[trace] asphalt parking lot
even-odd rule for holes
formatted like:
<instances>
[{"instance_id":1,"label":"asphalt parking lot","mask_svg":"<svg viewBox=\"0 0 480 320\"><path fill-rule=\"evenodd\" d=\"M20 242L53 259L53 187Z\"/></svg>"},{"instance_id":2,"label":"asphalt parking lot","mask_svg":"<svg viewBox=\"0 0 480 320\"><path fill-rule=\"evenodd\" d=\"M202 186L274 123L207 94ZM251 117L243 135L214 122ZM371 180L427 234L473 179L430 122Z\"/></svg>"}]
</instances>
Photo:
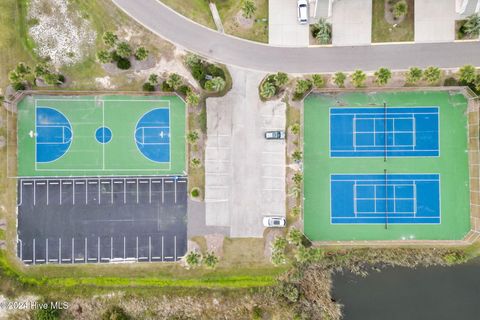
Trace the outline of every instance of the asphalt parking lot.
<instances>
[{"instance_id":1,"label":"asphalt parking lot","mask_svg":"<svg viewBox=\"0 0 480 320\"><path fill-rule=\"evenodd\" d=\"M119 177L112 178L19 179L18 184L18 256L25 264L72 263L96 263L140 261L149 262L179 260L187 251L187 179L183 177Z\"/></svg>"}]
</instances>

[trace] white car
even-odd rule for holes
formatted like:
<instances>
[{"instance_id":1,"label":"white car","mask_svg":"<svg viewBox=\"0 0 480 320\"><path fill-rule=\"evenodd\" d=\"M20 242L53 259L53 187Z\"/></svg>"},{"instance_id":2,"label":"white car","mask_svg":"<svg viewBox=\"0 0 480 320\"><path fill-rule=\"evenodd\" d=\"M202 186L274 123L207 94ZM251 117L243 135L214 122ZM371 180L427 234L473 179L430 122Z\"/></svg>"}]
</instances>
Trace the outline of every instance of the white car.
<instances>
[{"instance_id":1,"label":"white car","mask_svg":"<svg viewBox=\"0 0 480 320\"><path fill-rule=\"evenodd\" d=\"M270 140L284 140L285 138L285 131L279 130L275 131L269 131L265 132L264 137L265 135L265 139Z\"/></svg>"},{"instance_id":2,"label":"white car","mask_svg":"<svg viewBox=\"0 0 480 320\"><path fill-rule=\"evenodd\" d=\"M301 24L307 24L308 22L308 4L307 0L298 0L297 3L297 10L298 22Z\"/></svg>"},{"instance_id":3,"label":"white car","mask_svg":"<svg viewBox=\"0 0 480 320\"><path fill-rule=\"evenodd\" d=\"M263 218L263 226L266 227L285 227L286 225L286 220L284 217L268 216Z\"/></svg>"}]
</instances>

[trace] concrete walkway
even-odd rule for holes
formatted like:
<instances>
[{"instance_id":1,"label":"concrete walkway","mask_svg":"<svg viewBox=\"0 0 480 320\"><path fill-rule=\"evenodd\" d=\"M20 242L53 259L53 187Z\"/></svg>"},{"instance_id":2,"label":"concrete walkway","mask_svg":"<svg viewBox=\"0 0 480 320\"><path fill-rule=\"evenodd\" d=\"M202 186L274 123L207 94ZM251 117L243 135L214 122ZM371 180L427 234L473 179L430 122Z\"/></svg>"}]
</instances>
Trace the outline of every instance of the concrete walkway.
<instances>
[{"instance_id":1,"label":"concrete walkway","mask_svg":"<svg viewBox=\"0 0 480 320\"><path fill-rule=\"evenodd\" d=\"M305 73L351 71L360 68L366 71L373 71L381 67L385 67L395 70L407 69L412 66L426 67L432 65L444 68L455 68L467 64L480 65L480 42L404 44L353 46L347 46L298 48L269 46L240 39L206 28L178 14L157 0L113 0L113 2L133 18L149 29L166 39L171 41L179 46L214 60L224 63L245 68L270 72L283 71L293 73Z\"/></svg>"}]
</instances>

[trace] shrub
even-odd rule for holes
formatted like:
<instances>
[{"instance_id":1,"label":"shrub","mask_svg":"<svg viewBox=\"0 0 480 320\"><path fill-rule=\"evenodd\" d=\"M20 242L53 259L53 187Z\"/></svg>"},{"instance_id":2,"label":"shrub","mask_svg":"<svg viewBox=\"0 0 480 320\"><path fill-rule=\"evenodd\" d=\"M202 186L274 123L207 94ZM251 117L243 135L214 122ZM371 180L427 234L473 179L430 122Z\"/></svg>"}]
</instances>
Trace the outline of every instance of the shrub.
<instances>
[{"instance_id":1,"label":"shrub","mask_svg":"<svg viewBox=\"0 0 480 320\"><path fill-rule=\"evenodd\" d=\"M276 94L276 87L273 83L266 81L264 81L261 86L260 89L260 94L261 98L266 99L268 99L272 97Z\"/></svg>"},{"instance_id":2,"label":"shrub","mask_svg":"<svg viewBox=\"0 0 480 320\"><path fill-rule=\"evenodd\" d=\"M243 0L241 9L242 11L242 16L247 19L248 19L252 18L255 13L257 9L253 0Z\"/></svg>"},{"instance_id":3,"label":"shrub","mask_svg":"<svg viewBox=\"0 0 480 320\"><path fill-rule=\"evenodd\" d=\"M108 31L104 33L102 37L104 44L109 47L114 47L116 43L118 40L118 36L112 32Z\"/></svg>"},{"instance_id":4,"label":"shrub","mask_svg":"<svg viewBox=\"0 0 480 320\"><path fill-rule=\"evenodd\" d=\"M51 85L56 85L61 84L60 80L59 79L59 75L55 73L50 73L48 74L47 74L43 77L46 84Z\"/></svg>"},{"instance_id":5,"label":"shrub","mask_svg":"<svg viewBox=\"0 0 480 320\"><path fill-rule=\"evenodd\" d=\"M171 73L173 74L170 74L166 81L169 86L175 90L177 90L183 83L181 76L176 73Z\"/></svg>"},{"instance_id":6,"label":"shrub","mask_svg":"<svg viewBox=\"0 0 480 320\"><path fill-rule=\"evenodd\" d=\"M37 320L55 320L60 319L61 311L60 309L51 308L53 307L47 302L49 306L46 308L40 308L35 311L34 315L34 319Z\"/></svg>"},{"instance_id":7,"label":"shrub","mask_svg":"<svg viewBox=\"0 0 480 320\"><path fill-rule=\"evenodd\" d=\"M474 82L474 86L476 91L477 91L477 94L480 93L480 74L477 74L476 78Z\"/></svg>"},{"instance_id":8,"label":"shrub","mask_svg":"<svg viewBox=\"0 0 480 320\"><path fill-rule=\"evenodd\" d=\"M157 85L158 83L158 75L156 74L151 74L148 79L148 82L153 85Z\"/></svg>"},{"instance_id":9,"label":"shrub","mask_svg":"<svg viewBox=\"0 0 480 320\"><path fill-rule=\"evenodd\" d=\"M207 74L212 76L213 77L219 77L223 79L225 79L225 74L223 69L219 67L214 64L207 64L205 68Z\"/></svg>"},{"instance_id":10,"label":"shrub","mask_svg":"<svg viewBox=\"0 0 480 320\"><path fill-rule=\"evenodd\" d=\"M125 59L129 58L132 54L132 49L128 43L124 41L124 42L117 43L116 52L120 57Z\"/></svg>"},{"instance_id":11,"label":"shrub","mask_svg":"<svg viewBox=\"0 0 480 320\"><path fill-rule=\"evenodd\" d=\"M339 87L343 88L345 83L346 77L347 77L345 73L341 72L338 72L334 74L333 79L334 84L335 84Z\"/></svg>"},{"instance_id":12,"label":"shrub","mask_svg":"<svg viewBox=\"0 0 480 320\"><path fill-rule=\"evenodd\" d=\"M388 68L384 68L382 67L374 73L375 79L376 77L375 82L379 85L383 85L387 84L390 79L391 79L392 75L391 71Z\"/></svg>"},{"instance_id":13,"label":"shrub","mask_svg":"<svg viewBox=\"0 0 480 320\"><path fill-rule=\"evenodd\" d=\"M303 175L300 173L295 173L293 177L292 178L293 181L296 185L300 185L302 183L303 179Z\"/></svg>"},{"instance_id":14,"label":"shrub","mask_svg":"<svg viewBox=\"0 0 480 320\"><path fill-rule=\"evenodd\" d=\"M298 150L297 150L292 153L292 159L295 161L301 161L303 156L302 152Z\"/></svg>"},{"instance_id":15,"label":"shrub","mask_svg":"<svg viewBox=\"0 0 480 320\"><path fill-rule=\"evenodd\" d=\"M449 77L444 80L444 86L458 86L459 84L459 82L453 77Z\"/></svg>"},{"instance_id":16,"label":"shrub","mask_svg":"<svg viewBox=\"0 0 480 320\"><path fill-rule=\"evenodd\" d=\"M112 61L112 56L109 51L104 50L100 50L102 51L97 52L96 56L98 61L103 64L104 64L108 63Z\"/></svg>"},{"instance_id":17,"label":"shrub","mask_svg":"<svg viewBox=\"0 0 480 320\"><path fill-rule=\"evenodd\" d=\"M182 94L182 95L186 96L187 94L191 89L186 85L183 84L181 85L177 88L178 93Z\"/></svg>"},{"instance_id":18,"label":"shrub","mask_svg":"<svg viewBox=\"0 0 480 320\"><path fill-rule=\"evenodd\" d=\"M60 74L56 74L58 75L58 80L59 84L61 84L65 83L66 80L64 75Z\"/></svg>"},{"instance_id":19,"label":"shrub","mask_svg":"<svg viewBox=\"0 0 480 320\"><path fill-rule=\"evenodd\" d=\"M22 62L19 62L16 67L15 70L18 75L22 77L24 77L32 72L29 66Z\"/></svg>"},{"instance_id":20,"label":"shrub","mask_svg":"<svg viewBox=\"0 0 480 320\"><path fill-rule=\"evenodd\" d=\"M403 17L404 16L408 13L408 5L406 1L404 0L400 0L394 5L393 9L393 13L394 17L399 18Z\"/></svg>"},{"instance_id":21,"label":"shrub","mask_svg":"<svg viewBox=\"0 0 480 320\"><path fill-rule=\"evenodd\" d=\"M451 252L446 254L442 257L446 264L451 265L457 264L464 263L468 260L464 253L456 252Z\"/></svg>"},{"instance_id":22,"label":"shrub","mask_svg":"<svg viewBox=\"0 0 480 320\"><path fill-rule=\"evenodd\" d=\"M254 306L252 310L252 320L261 320L263 316L263 312L261 308L258 306Z\"/></svg>"},{"instance_id":23,"label":"shrub","mask_svg":"<svg viewBox=\"0 0 480 320\"><path fill-rule=\"evenodd\" d=\"M324 253L322 249L313 247L307 248L301 245L298 248L297 252L295 254L295 259L300 263L313 263L318 262L322 260L324 256Z\"/></svg>"},{"instance_id":24,"label":"shrub","mask_svg":"<svg viewBox=\"0 0 480 320\"><path fill-rule=\"evenodd\" d=\"M363 86L367 76L366 75L362 70L356 70L351 76L352 82L356 88L361 87Z\"/></svg>"},{"instance_id":25,"label":"shrub","mask_svg":"<svg viewBox=\"0 0 480 320\"><path fill-rule=\"evenodd\" d=\"M122 58L117 61L117 67L122 70L128 70L131 66L130 60Z\"/></svg>"},{"instance_id":26,"label":"shrub","mask_svg":"<svg viewBox=\"0 0 480 320\"><path fill-rule=\"evenodd\" d=\"M299 297L299 292L295 285L291 283L287 283L283 282L279 285L278 291L279 295L285 298L288 302L295 303L298 301Z\"/></svg>"},{"instance_id":27,"label":"shrub","mask_svg":"<svg viewBox=\"0 0 480 320\"><path fill-rule=\"evenodd\" d=\"M203 259L203 264L206 266L210 268L215 268L218 262L218 257L215 256L213 252L207 252L204 258Z\"/></svg>"},{"instance_id":28,"label":"shrub","mask_svg":"<svg viewBox=\"0 0 480 320\"><path fill-rule=\"evenodd\" d=\"M194 267L199 265L201 261L201 254L196 251L191 251L187 254L186 258L186 262L190 267Z\"/></svg>"},{"instance_id":29,"label":"shrub","mask_svg":"<svg viewBox=\"0 0 480 320\"><path fill-rule=\"evenodd\" d=\"M208 91L214 92L218 92L223 90L225 88L226 84L225 80L220 77L214 77L213 79L206 81L205 85L205 89Z\"/></svg>"},{"instance_id":30,"label":"shrub","mask_svg":"<svg viewBox=\"0 0 480 320\"><path fill-rule=\"evenodd\" d=\"M301 79L297 81L295 89L295 94L299 95L303 95L306 92L311 89L312 85L312 81L309 79Z\"/></svg>"},{"instance_id":31,"label":"shrub","mask_svg":"<svg viewBox=\"0 0 480 320\"><path fill-rule=\"evenodd\" d=\"M279 237L277 236L272 244L272 254L271 261L276 265L282 264L286 262L285 249L288 244L287 240L283 237Z\"/></svg>"},{"instance_id":32,"label":"shrub","mask_svg":"<svg viewBox=\"0 0 480 320\"><path fill-rule=\"evenodd\" d=\"M295 123L290 126L290 131L294 134L296 135L300 133L300 130L301 128L299 123Z\"/></svg>"},{"instance_id":33,"label":"shrub","mask_svg":"<svg viewBox=\"0 0 480 320\"><path fill-rule=\"evenodd\" d=\"M441 75L441 70L437 67L429 66L431 67L426 68L423 73L423 79L428 82L428 83L433 84L437 83L440 79Z\"/></svg>"},{"instance_id":34,"label":"shrub","mask_svg":"<svg viewBox=\"0 0 480 320\"><path fill-rule=\"evenodd\" d=\"M34 72L35 77L42 77L49 73L50 73L50 71L48 66L46 63L42 62L35 65ZM109 57L110 59L110 54Z\"/></svg>"},{"instance_id":35,"label":"shrub","mask_svg":"<svg viewBox=\"0 0 480 320\"><path fill-rule=\"evenodd\" d=\"M194 199L195 198L199 197L200 193L200 192L199 188L193 188L191 191L191 195Z\"/></svg>"},{"instance_id":36,"label":"shrub","mask_svg":"<svg viewBox=\"0 0 480 320\"><path fill-rule=\"evenodd\" d=\"M303 241L304 236L302 232L296 228L292 227L288 233L287 238L288 242L293 245L297 247L301 246Z\"/></svg>"},{"instance_id":37,"label":"shrub","mask_svg":"<svg viewBox=\"0 0 480 320\"><path fill-rule=\"evenodd\" d=\"M200 159L196 158L192 158L190 164L191 162L191 167L196 168L200 167L201 163Z\"/></svg>"},{"instance_id":38,"label":"shrub","mask_svg":"<svg viewBox=\"0 0 480 320\"><path fill-rule=\"evenodd\" d=\"M142 61L148 58L149 52L145 47L138 47L135 53L135 58L140 61Z\"/></svg>"},{"instance_id":39,"label":"shrub","mask_svg":"<svg viewBox=\"0 0 480 320\"><path fill-rule=\"evenodd\" d=\"M186 98L187 105L188 104L192 106L195 106L199 104L199 97L196 93L191 90L190 89L187 93Z\"/></svg>"},{"instance_id":40,"label":"shrub","mask_svg":"<svg viewBox=\"0 0 480 320\"><path fill-rule=\"evenodd\" d=\"M416 67L410 67L406 74L406 82L410 84L414 84L421 80L423 76L423 72L420 68Z\"/></svg>"},{"instance_id":41,"label":"shrub","mask_svg":"<svg viewBox=\"0 0 480 320\"><path fill-rule=\"evenodd\" d=\"M116 50L114 50L110 53L111 55L111 59L113 62L117 62L123 58L119 56Z\"/></svg>"},{"instance_id":42,"label":"shrub","mask_svg":"<svg viewBox=\"0 0 480 320\"><path fill-rule=\"evenodd\" d=\"M25 90L26 88L26 86L24 82L14 82L16 83L12 83L12 86L15 91Z\"/></svg>"},{"instance_id":43,"label":"shrub","mask_svg":"<svg viewBox=\"0 0 480 320\"><path fill-rule=\"evenodd\" d=\"M191 69L192 76L198 81L204 80L206 76L206 71L203 66L204 65L198 64L200 65L194 65Z\"/></svg>"},{"instance_id":44,"label":"shrub","mask_svg":"<svg viewBox=\"0 0 480 320\"><path fill-rule=\"evenodd\" d=\"M167 92L172 92L175 90L167 83L166 79L164 82L163 80L161 87L162 91Z\"/></svg>"},{"instance_id":45,"label":"shrub","mask_svg":"<svg viewBox=\"0 0 480 320\"><path fill-rule=\"evenodd\" d=\"M469 84L469 83L473 83L475 80L477 72L475 67L471 65L465 65L459 69L459 80L462 82Z\"/></svg>"},{"instance_id":46,"label":"shrub","mask_svg":"<svg viewBox=\"0 0 480 320\"><path fill-rule=\"evenodd\" d=\"M126 313L123 308L114 305L114 306L109 307L102 315L101 319L104 320L127 320L131 318L126 314Z\"/></svg>"},{"instance_id":47,"label":"shrub","mask_svg":"<svg viewBox=\"0 0 480 320\"><path fill-rule=\"evenodd\" d=\"M478 12L467 17L466 21L462 27L461 30L463 33L468 35L475 36L479 34L480 32L480 15Z\"/></svg>"},{"instance_id":48,"label":"shrub","mask_svg":"<svg viewBox=\"0 0 480 320\"><path fill-rule=\"evenodd\" d=\"M287 74L282 72L278 72L278 73L274 75L274 78L275 84L277 87L281 87L288 83L288 76Z\"/></svg>"},{"instance_id":49,"label":"shrub","mask_svg":"<svg viewBox=\"0 0 480 320\"><path fill-rule=\"evenodd\" d=\"M312 29L312 34L315 39L317 39L320 44L326 44L330 43L332 34L332 28L331 24L327 22L325 18L320 18L317 24L314 25Z\"/></svg>"},{"instance_id":50,"label":"shrub","mask_svg":"<svg viewBox=\"0 0 480 320\"><path fill-rule=\"evenodd\" d=\"M143 91L151 92L155 91L155 86L149 82L145 82L147 83L144 83L142 87Z\"/></svg>"},{"instance_id":51,"label":"shrub","mask_svg":"<svg viewBox=\"0 0 480 320\"><path fill-rule=\"evenodd\" d=\"M201 60L199 56L195 54L191 53L188 53L185 57L185 59L184 60L186 65L191 69L195 66L199 65L201 62Z\"/></svg>"},{"instance_id":52,"label":"shrub","mask_svg":"<svg viewBox=\"0 0 480 320\"><path fill-rule=\"evenodd\" d=\"M199 135L197 131L190 131L187 135L187 141L191 144L192 144L196 143L199 138Z\"/></svg>"},{"instance_id":53,"label":"shrub","mask_svg":"<svg viewBox=\"0 0 480 320\"><path fill-rule=\"evenodd\" d=\"M12 83L18 83L23 81L24 80L23 76L19 75L15 70L13 70L8 73L9 82L10 81Z\"/></svg>"},{"instance_id":54,"label":"shrub","mask_svg":"<svg viewBox=\"0 0 480 320\"><path fill-rule=\"evenodd\" d=\"M296 206L292 208L290 212L290 213L293 217L297 217L301 212L301 207L297 206Z\"/></svg>"},{"instance_id":55,"label":"shrub","mask_svg":"<svg viewBox=\"0 0 480 320\"><path fill-rule=\"evenodd\" d=\"M313 84L316 88L320 88L324 87L325 83L324 77L322 75L318 74L313 74L312 77Z\"/></svg>"}]
</instances>

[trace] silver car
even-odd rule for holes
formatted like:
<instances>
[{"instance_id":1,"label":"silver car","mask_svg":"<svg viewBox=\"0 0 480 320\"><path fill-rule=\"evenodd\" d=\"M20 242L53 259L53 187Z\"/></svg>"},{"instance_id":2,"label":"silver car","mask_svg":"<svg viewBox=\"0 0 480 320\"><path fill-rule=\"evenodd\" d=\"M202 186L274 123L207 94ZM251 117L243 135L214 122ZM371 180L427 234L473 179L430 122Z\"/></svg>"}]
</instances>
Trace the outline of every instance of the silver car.
<instances>
[{"instance_id":1,"label":"silver car","mask_svg":"<svg viewBox=\"0 0 480 320\"><path fill-rule=\"evenodd\" d=\"M297 3L297 12L298 22L301 24L307 24L308 22L308 4L307 0L298 0Z\"/></svg>"},{"instance_id":2,"label":"silver car","mask_svg":"<svg viewBox=\"0 0 480 320\"><path fill-rule=\"evenodd\" d=\"M278 131L269 131L265 132L265 139L270 140L281 140L285 139L285 132L281 130L276 130Z\"/></svg>"}]
</instances>

